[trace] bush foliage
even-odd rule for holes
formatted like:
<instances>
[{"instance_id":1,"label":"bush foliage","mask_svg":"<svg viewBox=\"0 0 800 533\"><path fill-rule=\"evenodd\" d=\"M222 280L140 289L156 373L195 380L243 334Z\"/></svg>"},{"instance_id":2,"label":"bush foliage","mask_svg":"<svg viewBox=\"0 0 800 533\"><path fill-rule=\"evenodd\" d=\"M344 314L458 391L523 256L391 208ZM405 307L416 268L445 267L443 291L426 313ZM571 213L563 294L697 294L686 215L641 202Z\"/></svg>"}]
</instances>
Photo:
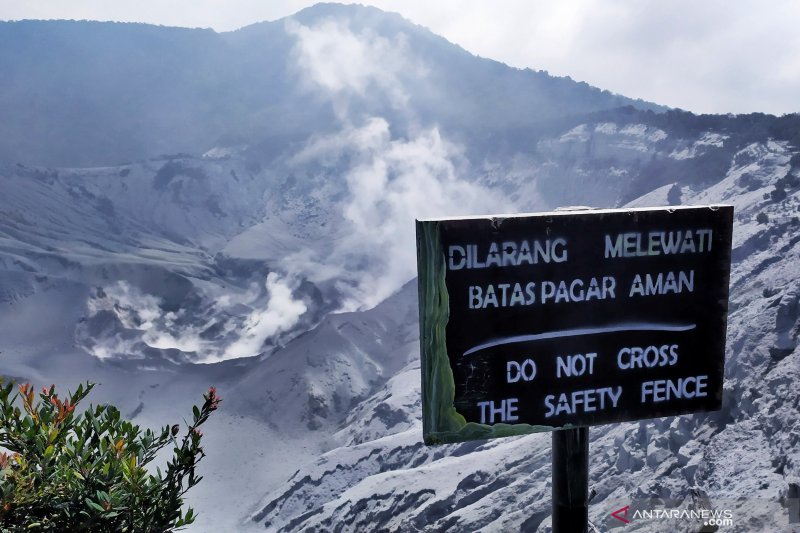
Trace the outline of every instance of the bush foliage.
<instances>
[{"instance_id":1,"label":"bush foliage","mask_svg":"<svg viewBox=\"0 0 800 533\"><path fill-rule=\"evenodd\" d=\"M195 468L204 455L199 428L218 407L220 400L213 386L205 395L203 405L193 407L193 417L184 436L179 439L180 426L166 426L157 434L121 418L119 410L109 405L92 406L76 414L76 407L94 387L89 382L61 399L53 386L41 390L37 397L31 385L0 385L0 444L8 453L0 452L0 528L3 532L30 531L170 532L193 522L196 515L192 509L182 510L184 494L201 480ZM159 467L154 474L146 469L161 449L173 445L173 455L163 472Z\"/></svg>"}]
</instances>

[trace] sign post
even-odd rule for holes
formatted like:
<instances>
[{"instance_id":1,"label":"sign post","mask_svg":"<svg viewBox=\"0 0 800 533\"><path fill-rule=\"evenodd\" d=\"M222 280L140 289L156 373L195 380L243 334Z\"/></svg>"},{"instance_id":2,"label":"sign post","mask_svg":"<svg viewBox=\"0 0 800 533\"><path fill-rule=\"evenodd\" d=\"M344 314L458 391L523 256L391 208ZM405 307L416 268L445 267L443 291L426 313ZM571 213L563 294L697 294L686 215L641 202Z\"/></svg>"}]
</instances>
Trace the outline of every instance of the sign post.
<instances>
[{"instance_id":1,"label":"sign post","mask_svg":"<svg viewBox=\"0 0 800 533\"><path fill-rule=\"evenodd\" d=\"M587 531L588 513L588 428L584 427L552 431L552 531L556 533L582 533Z\"/></svg>"},{"instance_id":2,"label":"sign post","mask_svg":"<svg viewBox=\"0 0 800 533\"><path fill-rule=\"evenodd\" d=\"M576 505L587 508L586 481L577 493L571 489L576 478L560 468L562 453L567 464L586 464L587 426L713 410L721 408L733 213L730 205L644 209L564 211L552 213L427 220L416 221L420 308L423 421L424 441L432 444L517 435L561 429L554 434L554 524L570 520Z\"/></svg>"}]
</instances>

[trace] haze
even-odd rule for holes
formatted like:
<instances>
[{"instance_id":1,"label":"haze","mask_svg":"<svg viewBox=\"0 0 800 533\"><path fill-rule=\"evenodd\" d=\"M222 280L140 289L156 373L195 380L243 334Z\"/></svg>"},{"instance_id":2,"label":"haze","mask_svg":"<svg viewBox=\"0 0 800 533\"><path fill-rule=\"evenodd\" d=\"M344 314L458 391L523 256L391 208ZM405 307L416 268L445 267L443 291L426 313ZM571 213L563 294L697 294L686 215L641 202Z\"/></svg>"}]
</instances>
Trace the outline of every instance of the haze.
<instances>
[{"instance_id":1,"label":"haze","mask_svg":"<svg viewBox=\"0 0 800 533\"><path fill-rule=\"evenodd\" d=\"M798 111L796 94L800 94L800 34L793 28L800 17L800 4L786 0L765 4L750 0L732 3L716 0L699 3L686 0L665 3L652 0L637 2L582 0L565 3L511 0L500 3L447 0L439 2L378 0L365 3L396 12L480 56L492 58L515 67L545 70L555 75L568 76L617 93L699 113L744 113L757 111L780 115ZM315 3L311 1L262 2L257 0L233 0L225 3L206 0L182 0L166 3L154 0L131 3L105 2L97 0L19 2L15 0L0 0L0 19L82 19L124 21L187 27L210 27L218 31L230 31L259 21L279 19Z\"/></svg>"}]
</instances>

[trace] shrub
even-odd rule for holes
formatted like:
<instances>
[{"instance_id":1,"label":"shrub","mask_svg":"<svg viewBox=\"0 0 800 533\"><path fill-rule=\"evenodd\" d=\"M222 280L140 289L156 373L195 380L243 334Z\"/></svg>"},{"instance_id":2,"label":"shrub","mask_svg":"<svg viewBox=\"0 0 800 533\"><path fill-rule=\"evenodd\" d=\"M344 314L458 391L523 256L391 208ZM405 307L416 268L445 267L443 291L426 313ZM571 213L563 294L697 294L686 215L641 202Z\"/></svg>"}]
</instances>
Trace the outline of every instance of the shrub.
<instances>
[{"instance_id":1,"label":"shrub","mask_svg":"<svg viewBox=\"0 0 800 533\"><path fill-rule=\"evenodd\" d=\"M756 222L760 224L764 224L768 223L769 219L767 214L762 212L761 212L757 215L756 220Z\"/></svg>"},{"instance_id":2,"label":"shrub","mask_svg":"<svg viewBox=\"0 0 800 533\"><path fill-rule=\"evenodd\" d=\"M784 177L777 180L775 186L776 188L780 188L784 189L789 188L791 189L800 186L800 178L793 175L791 171L788 171Z\"/></svg>"},{"instance_id":3,"label":"shrub","mask_svg":"<svg viewBox=\"0 0 800 533\"><path fill-rule=\"evenodd\" d=\"M787 198L787 194L784 188L776 185L775 189L772 190L770 194L771 199L776 202L779 202Z\"/></svg>"},{"instance_id":4,"label":"shrub","mask_svg":"<svg viewBox=\"0 0 800 533\"><path fill-rule=\"evenodd\" d=\"M62 400L53 387L42 389L37 398L30 384L19 385L12 397L14 383L0 386L0 443L9 453L0 452L0 531L84 531L165 532L192 523L195 517L193 509L181 510L185 493L202 479L196 473L196 466L204 455L199 428L218 407L220 400L213 387L206 393L201 407L193 406L193 418L184 436L178 441L179 425L165 426L158 435L149 429L144 430L121 418L119 410L109 405L92 406L77 415L74 410L95 385L88 382ZM159 451L173 444L173 455L163 473L159 467L154 475L146 469Z\"/></svg>"}]
</instances>

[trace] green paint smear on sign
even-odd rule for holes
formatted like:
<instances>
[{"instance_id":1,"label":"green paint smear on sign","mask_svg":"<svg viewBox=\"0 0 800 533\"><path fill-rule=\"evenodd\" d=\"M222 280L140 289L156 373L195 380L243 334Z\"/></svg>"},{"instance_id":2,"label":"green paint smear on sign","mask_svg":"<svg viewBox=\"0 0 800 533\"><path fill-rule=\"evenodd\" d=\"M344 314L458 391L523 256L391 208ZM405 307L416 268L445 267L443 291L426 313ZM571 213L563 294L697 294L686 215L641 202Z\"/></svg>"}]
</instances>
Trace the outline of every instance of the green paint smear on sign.
<instances>
[{"instance_id":1,"label":"green paint smear on sign","mask_svg":"<svg viewBox=\"0 0 800 533\"><path fill-rule=\"evenodd\" d=\"M436 444L521 435L538 432L553 431L553 427L524 424L502 424L488 425L468 422L454 407L455 385L446 345L446 328L449 318L449 297L445 283L446 269L445 257L441 250L440 223L432 221L426 222L417 221L418 274L421 335L422 399L423 411L423 436L426 444Z\"/></svg>"},{"instance_id":2,"label":"green paint smear on sign","mask_svg":"<svg viewBox=\"0 0 800 533\"><path fill-rule=\"evenodd\" d=\"M441 252L440 237L440 226L438 222L418 222L417 230L418 246L418 270L421 331L422 400L423 410L423 431L426 443L430 443L428 438L437 432L456 433L466 425L466 419L456 411L453 405L455 387L446 347L446 326L449 319L449 297L445 283L445 259Z\"/></svg>"}]
</instances>

